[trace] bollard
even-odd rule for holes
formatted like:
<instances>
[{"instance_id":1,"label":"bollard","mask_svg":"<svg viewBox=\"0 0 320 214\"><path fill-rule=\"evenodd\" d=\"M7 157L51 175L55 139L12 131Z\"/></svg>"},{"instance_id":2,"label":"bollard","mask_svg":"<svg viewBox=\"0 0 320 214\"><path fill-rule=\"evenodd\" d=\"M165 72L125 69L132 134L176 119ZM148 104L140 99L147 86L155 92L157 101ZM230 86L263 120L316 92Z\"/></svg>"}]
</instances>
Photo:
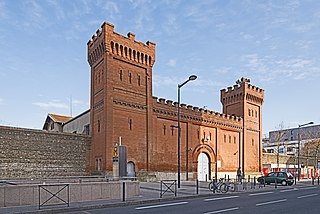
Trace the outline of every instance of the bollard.
<instances>
[{"instance_id":1,"label":"bollard","mask_svg":"<svg viewBox=\"0 0 320 214\"><path fill-rule=\"evenodd\" d=\"M226 175L225 173L224 180L226 180Z\"/></svg>"},{"instance_id":2,"label":"bollard","mask_svg":"<svg viewBox=\"0 0 320 214\"><path fill-rule=\"evenodd\" d=\"M123 182L123 197L122 201L125 201L125 182Z\"/></svg>"},{"instance_id":3,"label":"bollard","mask_svg":"<svg viewBox=\"0 0 320 214\"><path fill-rule=\"evenodd\" d=\"M294 177L295 183L296 186L296 176Z\"/></svg>"},{"instance_id":4,"label":"bollard","mask_svg":"<svg viewBox=\"0 0 320 214\"><path fill-rule=\"evenodd\" d=\"M277 188L277 179L275 177L275 188Z\"/></svg>"},{"instance_id":5,"label":"bollard","mask_svg":"<svg viewBox=\"0 0 320 214\"><path fill-rule=\"evenodd\" d=\"M205 176L205 180L207 183L207 173Z\"/></svg>"},{"instance_id":6,"label":"bollard","mask_svg":"<svg viewBox=\"0 0 320 214\"><path fill-rule=\"evenodd\" d=\"M228 182L230 179L228 174L228 176Z\"/></svg>"},{"instance_id":7,"label":"bollard","mask_svg":"<svg viewBox=\"0 0 320 214\"><path fill-rule=\"evenodd\" d=\"M314 185L314 177L312 175L312 185Z\"/></svg>"},{"instance_id":8,"label":"bollard","mask_svg":"<svg viewBox=\"0 0 320 214\"><path fill-rule=\"evenodd\" d=\"M162 198L162 181L160 181L160 198Z\"/></svg>"},{"instance_id":9,"label":"bollard","mask_svg":"<svg viewBox=\"0 0 320 214\"><path fill-rule=\"evenodd\" d=\"M254 175L254 190L256 186L256 177Z\"/></svg>"},{"instance_id":10,"label":"bollard","mask_svg":"<svg viewBox=\"0 0 320 214\"><path fill-rule=\"evenodd\" d=\"M174 193L176 198L177 194L177 183L176 179L174 185L175 183L175 193Z\"/></svg>"},{"instance_id":11,"label":"bollard","mask_svg":"<svg viewBox=\"0 0 320 214\"><path fill-rule=\"evenodd\" d=\"M198 196L199 192L199 184L197 183L199 183L197 178L196 183L196 193Z\"/></svg>"}]
</instances>

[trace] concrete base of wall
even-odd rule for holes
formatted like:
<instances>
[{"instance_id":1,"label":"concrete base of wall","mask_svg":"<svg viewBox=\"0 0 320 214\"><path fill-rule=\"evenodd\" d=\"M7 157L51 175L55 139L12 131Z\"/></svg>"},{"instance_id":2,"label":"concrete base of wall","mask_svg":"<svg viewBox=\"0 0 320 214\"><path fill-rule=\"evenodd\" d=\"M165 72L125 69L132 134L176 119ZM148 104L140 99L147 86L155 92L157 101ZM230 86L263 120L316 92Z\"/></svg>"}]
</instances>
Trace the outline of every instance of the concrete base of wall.
<instances>
[{"instance_id":1,"label":"concrete base of wall","mask_svg":"<svg viewBox=\"0 0 320 214\"><path fill-rule=\"evenodd\" d=\"M177 173L173 172L151 172L147 173L146 172L142 173L137 173L137 178L139 181L148 182L156 182L162 180L177 180ZM181 181L192 180L196 180L197 178L197 173L195 172L196 173L189 172L188 175L188 179L185 172L182 172L180 175ZM228 175L230 179L236 179L236 172L218 172L217 177L218 178L228 178ZM245 175L246 179L249 175L252 179L254 177L258 177L262 175L261 172L246 172ZM212 178L216 178L213 172L212 174Z\"/></svg>"},{"instance_id":2,"label":"concrete base of wall","mask_svg":"<svg viewBox=\"0 0 320 214\"><path fill-rule=\"evenodd\" d=\"M40 186L35 184L20 185L12 186L0 186L0 207L25 206L31 205L36 206L45 202L45 205L49 205L58 204L62 202L62 201L55 197L49 200L48 200L54 193L60 192L56 195L65 201L68 201L68 190L65 185L60 183L59 185L53 186L50 184ZM82 183L73 183L69 184L69 201L70 203L74 202L89 201L101 199L121 199L123 190L123 181L119 181L117 182L104 182ZM140 186L139 182L135 181L125 181L125 192L126 198L138 197L140 194Z\"/></svg>"}]
</instances>

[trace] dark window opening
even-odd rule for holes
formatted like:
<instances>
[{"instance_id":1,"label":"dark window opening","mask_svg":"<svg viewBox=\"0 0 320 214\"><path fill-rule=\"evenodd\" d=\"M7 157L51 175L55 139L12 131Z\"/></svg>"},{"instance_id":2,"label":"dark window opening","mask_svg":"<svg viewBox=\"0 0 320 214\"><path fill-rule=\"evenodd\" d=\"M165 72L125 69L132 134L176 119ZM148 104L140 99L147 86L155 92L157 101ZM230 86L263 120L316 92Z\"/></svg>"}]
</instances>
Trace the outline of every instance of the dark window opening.
<instances>
[{"instance_id":1,"label":"dark window opening","mask_svg":"<svg viewBox=\"0 0 320 214\"><path fill-rule=\"evenodd\" d=\"M129 129L132 130L132 119L129 119Z\"/></svg>"}]
</instances>

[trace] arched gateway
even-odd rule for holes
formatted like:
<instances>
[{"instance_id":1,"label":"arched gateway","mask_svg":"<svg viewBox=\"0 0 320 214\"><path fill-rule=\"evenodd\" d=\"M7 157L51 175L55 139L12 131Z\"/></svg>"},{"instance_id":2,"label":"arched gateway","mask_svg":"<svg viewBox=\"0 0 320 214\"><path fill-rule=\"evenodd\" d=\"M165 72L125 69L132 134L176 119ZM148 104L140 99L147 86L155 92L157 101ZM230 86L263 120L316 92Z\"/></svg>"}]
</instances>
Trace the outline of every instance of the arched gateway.
<instances>
[{"instance_id":1,"label":"arched gateway","mask_svg":"<svg viewBox=\"0 0 320 214\"><path fill-rule=\"evenodd\" d=\"M197 175L199 181L208 181L209 177L210 167L210 162L208 157L206 153L200 153L198 157L197 172L198 172Z\"/></svg>"},{"instance_id":2,"label":"arched gateway","mask_svg":"<svg viewBox=\"0 0 320 214\"><path fill-rule=\"evenodd\" d=\"M213 171L213 167L215 162L215 154L213 150L210 146L205 144L201 144L195 148L193 155L193 161L197 168L197 179L200 181L207 181L211 179L212 177L211 172Z\"/></svg>"}]
</instances>

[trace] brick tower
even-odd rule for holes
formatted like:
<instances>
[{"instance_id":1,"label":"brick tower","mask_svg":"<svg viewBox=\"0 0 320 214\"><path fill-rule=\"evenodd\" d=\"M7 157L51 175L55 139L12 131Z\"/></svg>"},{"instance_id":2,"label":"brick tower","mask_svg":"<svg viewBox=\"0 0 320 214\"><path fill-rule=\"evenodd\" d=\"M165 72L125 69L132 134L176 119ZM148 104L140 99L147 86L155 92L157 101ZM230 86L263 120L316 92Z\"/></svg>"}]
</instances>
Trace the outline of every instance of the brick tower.
<instances>
[{"instance_id":1,"label":"brick tower","mask_svg":"<svg viewBox=\"0 0 320 214\"><path fill-rule=\"evenodd\" d=\"M128 154L135 154L135 156L128 156L128 160L133 162L139 170L148 171L149 150L148 147L152 137L152 67L155 61L155 44L149 41L145 44L135 40L135 35L129 32L126 37L114 32L114 26L106 21L87 43L88 51L88 59L91 69L91 102L90 100L92 142L90 160L90 168L91 172L110 172L112 169L112 148L117 143L121 143L127 147Z\"/></svg>"},{"instance_id":2,"label":"brick tower","mask_svg":"<svg viewBox=\"0 0 320 214\"><path fill-rule=\"evenodd\" d=\"M264 99L264 90L254 86L250 84L250 79L242 78L236 82L237 84L233 87L229 87L221 90L221 100L223 107L223 113L226 114L238 116L243 118L243 126L242 139L241 152L240 159L243 172L261 172L262 144L262 106Z\"/></svg>"}]
</instances>

